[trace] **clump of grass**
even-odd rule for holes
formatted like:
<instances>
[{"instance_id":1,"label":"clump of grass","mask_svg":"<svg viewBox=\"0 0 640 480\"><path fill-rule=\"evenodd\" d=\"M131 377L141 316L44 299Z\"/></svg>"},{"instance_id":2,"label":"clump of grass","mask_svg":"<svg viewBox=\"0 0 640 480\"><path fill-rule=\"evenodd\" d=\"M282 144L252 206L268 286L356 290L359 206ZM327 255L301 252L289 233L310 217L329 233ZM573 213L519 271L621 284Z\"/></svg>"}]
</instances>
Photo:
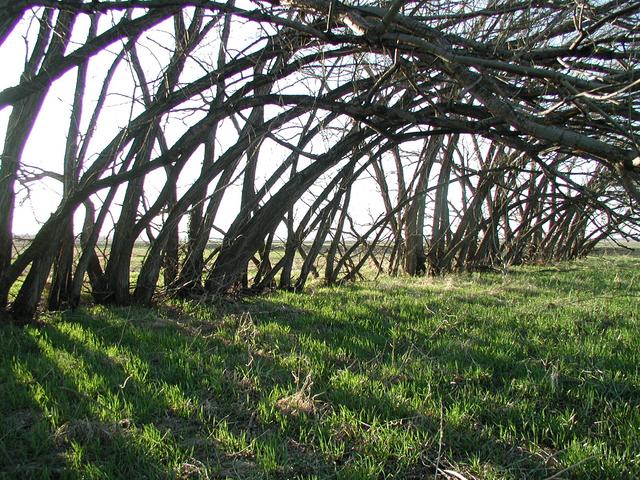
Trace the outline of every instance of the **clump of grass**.
<instances>
[{"instance_id":1,"label":"clump of grass","mask_svg":"<svg viewBox=\"0 0 640 480\"><path fill-rule=\"evenodd\" d=\"M90 441L106 442L110 442L113 436L122 433L123 429L128 427L128 423L126 420L115 424L111 424L85 419L74 419L65 423L56 429L52 436L54 441L58 446L69 445L74 442L79 443L86 443Z\"/></svg>"},{"instance_id":2,"label":"clump of grass","mask_svg":"<svg viewBox=\"0 0 640 480\"><path fill-rule=\"evenodd\" d=\"M311 373L308 373L300 385L300 378L294 373L295 383L299 386L296 391L292 394L279 399L275 404L277 409L285 415L290 415L297 416L301 414L311 415L315 413L319 410L319 403L315 396L311 395L311 390L313 383Z\"/></svg>"}]
</instances>

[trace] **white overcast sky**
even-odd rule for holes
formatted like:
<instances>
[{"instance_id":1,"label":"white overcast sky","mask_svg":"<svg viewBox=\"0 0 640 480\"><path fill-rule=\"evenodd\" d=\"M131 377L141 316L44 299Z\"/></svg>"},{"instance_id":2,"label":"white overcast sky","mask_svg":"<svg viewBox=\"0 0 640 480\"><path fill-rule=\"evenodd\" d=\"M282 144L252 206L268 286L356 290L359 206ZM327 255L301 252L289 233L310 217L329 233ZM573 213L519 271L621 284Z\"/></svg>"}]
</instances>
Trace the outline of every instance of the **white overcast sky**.
<instances>
[{"instance_id":1,"label":"white overcast sky","mask_svg":"<svg viewBox=\"0 0 640 480\"><path fill-rule=\"evenodd\" d=\"M30 137L22 159L23 165L61 173L76 71L72 70L53 83ZM45 179L31 185L28 196L25 189L17 185L19 192L14 219L14 235L33 235L59 204L62 186L53 179ZM92 143L91 151L95 154L127 123L130 107L123 95L131 94L131 79L125 68L121 68L120 73L112 82L112 92L102 113L98 131ZM29 24L24 19L0 49L0 65L4 66L0 81L0 90L18 83L27 53L27 39L37 32L37 23ZM102 76L122 44L115 43L106 51L91 59L83 119L85 127L93 111L93 105L102 84ZM367 223L382 211L382 206L377 202L378 196L373 194L375 187L372 181L361 180L354 187L352 210L363 223ZM142 40L138 51L142 61L151 73L148 79L154 78L153 73L163 64L162 51L152 42ZM222 228L226 228L237 212L240 187L230 188L220 209L220 219L215 223ZM287 153L270 141L271 146L265 144L263 160L259 161L258 183L274 169L268 163L269 158L281 158ZM199 160L195 159L185 169L185 173L181 176L179 193L185 190L199 171ZM74 31L71 50L83 41L88 27L88 17L81 15ZM159 171L148 177L157 179L145 182L149 189L160 189L163 179L163 172ZM5 137L10 108L0 110L0 136ZM222 132L221 141L229 145L234 139L235 131L229 123ZM181 132L170 128L164 131L169 140L175 139ZM83 212L80 208L76 221L76 231L82 223ZM211 63L215 62L217 47L211 49ZM202 75L203 70L193 72L194 77ZM243 45L231 43L231 50ZM251 30L243 26L244 35ZM109 224L102 233L108 234ZM107 16L103 28L109 25ZM117 216L117 202L113 212ZM172 31L169 23L165 29ZM101 206L96 198L96 207ZM251 41L249 34L245 42Z\"/></svg>"}]
</instances>

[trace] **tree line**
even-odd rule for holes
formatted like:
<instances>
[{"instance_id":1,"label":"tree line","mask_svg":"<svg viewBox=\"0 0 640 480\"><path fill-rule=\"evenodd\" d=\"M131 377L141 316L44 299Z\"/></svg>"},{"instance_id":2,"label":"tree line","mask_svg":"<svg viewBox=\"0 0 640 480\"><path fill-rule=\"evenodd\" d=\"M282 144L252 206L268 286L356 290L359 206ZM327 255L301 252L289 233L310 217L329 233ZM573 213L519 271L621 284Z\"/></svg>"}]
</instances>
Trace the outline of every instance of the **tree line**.
<instances>
[{"instance_id":1,"label":"tree line","mask_svg":"<svg viewBox=\"0 0 640 480\"><path fill-rule=\"evenodd\" d=\"M300 291L311 276L333 285L355 280L372 268L379 273L417 275L504 268L515 265L575 258L589 253L599 241L612 236L637 239L639 223L640 146L637 134L640 116L640 4L629 0L569 2L467 1L366 1L304 0L236 2L146 0L132 1L95 1L19 0L0 3L0 48L16 36L25 36L27 55L18 84L0 90L0 106L8 116L0 170L0 307L6 320L21 324L31 322L40 309L76 308L87 295L97 304L150 304L159 294L187 298L280 288ZM25 148L55 83L72 77L64 152L45 169L35 170L23 162ZM17 197L46 177L59 183L60 204L27 245L19 246L12 235ZM124 125L107 135L105 107L115 95L126 113L118 118ZM221 228L225 199L235 187L239 192L233 221ZM141 266L131 275L135 247L142 238L149 242ZM360 214L362 201L379 202L379 212L366 219ZM358 184L365 181L376 188L363 200ZM151 44L156 62L148 61ZM183 189L180 180L192 178Z\"/></svg>"}]
</instances>

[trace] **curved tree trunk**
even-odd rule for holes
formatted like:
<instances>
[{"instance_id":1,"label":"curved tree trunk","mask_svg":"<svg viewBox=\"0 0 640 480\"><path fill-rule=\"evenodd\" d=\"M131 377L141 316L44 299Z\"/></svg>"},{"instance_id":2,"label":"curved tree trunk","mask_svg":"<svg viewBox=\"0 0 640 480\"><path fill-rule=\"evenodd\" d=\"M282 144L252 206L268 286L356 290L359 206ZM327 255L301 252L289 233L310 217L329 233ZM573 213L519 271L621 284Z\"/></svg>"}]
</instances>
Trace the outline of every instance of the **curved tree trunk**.
<instances>
[{"instance_id":1,"label":"curved tree trunk","mask_svg":"<svg viewBox=\"0 0 640 480\"><path fill-rule=\"evenodd\" d=\"M77 77L64 157L63 192L63 197L68 197L77 184L78 174L81 167L79 153L80 129L87 78L88 60L78 66ZM53 268L52 280L48 300L48 309L55 310L68 306L72 295L73 273L73 263L75 251L75 240L73 218L70 218L67 224L62 227L63 231ZM91 23L87 39L89 41L96 37L98 24L97 18L94 14L91 18Z\"/></svg>"},{"instance_id":2,"label":"curved tree trunk","mask_svg":"<svg viewBox=\"0 0 640 480\"><path fill-rule=\"evenodd\" d=\"M10 126L5 142L2 165L0 169L0 209L3 213L0 217L0 271L6 272L10 263L12 239L12 220L15 201L14 185L23 150L46 94L44 89L15 104L8 122ZM15 322L20 323L31 321L35 313L53 262L56 244L65 230L58 226L54 236L50 238L46 248L42 250L39 256L32 264L29 272L11 306L11 315ZM45 10L41 27L33 54L28 63L26 74L35 74L37 67L41 71L45 71L62 57L69 41L76 14L61 11L52 30L45 24L49 22L49 10ZM8 286L3 284L0 288L0 308L4 308L7 303ZM49 45L45 47L50 31L52 35Z\"/></svg>"}]
</instances>

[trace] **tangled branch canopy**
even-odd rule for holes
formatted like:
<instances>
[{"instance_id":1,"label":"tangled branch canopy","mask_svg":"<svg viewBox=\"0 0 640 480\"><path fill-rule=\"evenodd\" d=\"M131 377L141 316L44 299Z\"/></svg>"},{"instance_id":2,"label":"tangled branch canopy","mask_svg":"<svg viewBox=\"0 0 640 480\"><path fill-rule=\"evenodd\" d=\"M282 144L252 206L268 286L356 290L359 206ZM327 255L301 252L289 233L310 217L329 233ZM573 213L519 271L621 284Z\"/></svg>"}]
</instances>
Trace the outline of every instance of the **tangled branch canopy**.
<instances>
[{"instance_id":1,"label":"tangled branch canopy","mask_svg":"<svg viewBox=\"0 0 640 480\"><path fill-rule=\"evenodd\" d=\"M78 303L87 278L96 302L149 302L158 291L223 293L238 288L302 288L309 274L323 268L327 283L357 278L363 265L372 261L379 270L416 274L580 255L611 234L633 237L637 233L640 196L640 3L631 0L531 1L494 0L374 1L296 0L232 1L94 1L21 0L0 2L0 46L22 34L29 45L20 81L0 91L0 107L9 115L0 178L0 304L16 318L32 318L46 292L50 309ZM23 158L24 147L53 85L70 75L75 77L65 152L52 168L31 171ZM11 227L20 184L26 188L45 177L58 179L61 202L29 244L17 250ZM352 189L365 176L375 186L382 213L366 225L354 219ZM117 93L128 114L117 131L100 121L104 104ZM218 220L225 193L234 182L240 189L236 215L222 228ZM129 276L134 245L143 236L150 244L134 286ZM162 184L147 192L154 174L163 176ZM213 252L208 251L213 232L222 238ZM97 248L109 224L108 249ZM126 70L129 84L114 81ZM72 218L82 210L82 229ZM285 253L273 256L279 244ZM188 176L188 186L177 187Z\"/></svg>"}]
</instances>

